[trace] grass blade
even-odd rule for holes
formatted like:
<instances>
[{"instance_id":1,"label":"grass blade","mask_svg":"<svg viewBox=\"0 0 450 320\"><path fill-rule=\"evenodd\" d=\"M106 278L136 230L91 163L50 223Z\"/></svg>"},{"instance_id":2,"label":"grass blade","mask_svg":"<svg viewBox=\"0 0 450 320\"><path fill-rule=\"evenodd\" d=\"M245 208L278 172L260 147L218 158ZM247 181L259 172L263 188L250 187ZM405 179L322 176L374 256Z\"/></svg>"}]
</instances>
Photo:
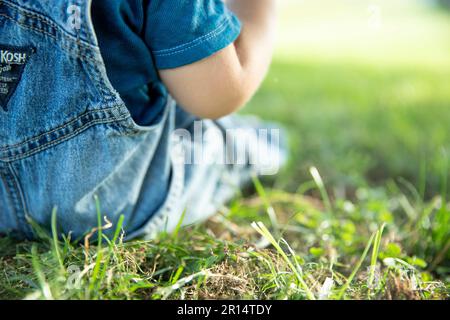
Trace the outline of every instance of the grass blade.
<instances>
[{"instance_id":1,"label":"grass blade","mask_svg":"<svg viewBox=\"0 0 450 320\"><path fill-rule=\"evenodd\" d=\"M371 288L375 277L375 272L379 250L381 242L382 235L385 227L385 224L383 223L379 230L377 230L374 241L374 245L373 246L371 260L369 277L368 282L369 289Z\"/></svg>"},{"instance_id":2,"label":"grass blade","mask_svg":"<svg viewBox=\"0 0 450 320\"><path fill-rule=\"evenodd\" d=\"M32 256L32 265L35 273L38 279L38 280L42 295L43 295L44 299L49 300L53 300L53 298L51 290L45 278L45 276L42 270L40 265L38 256L37 247L36 245L33 245L31 250Z\"/></svg>"},{"instance_id":3,"label":"grass blade","mask_svg":"<svg viewBox=\"0 0 450 320\"><path fill-rule=\"evenodd\" d=\"M310 173L314 180L320 193L324 203L326 209L329 215L333 215L333 208L327 191L324 185L323 180L317 168L315 167L311 167L310 169Z\"/></svg>"},{"instance_id":4,"label":"grass blade","mask_svg":"<svg viewBox=\"0 0 450 320\"><path fill-rule=\"evenodd\" d=\"M272 244L288 265L295 275L299 282L301 286L305 291L307 296L309 300L315 300L315 296L309 288L302 276L289 258L269 231L261 221L257 223L253 222L252 227Z\"/></svg>"},{"instance_id":5,"label":"grass blade","mask_svg":"<svg viewBox=\"0 0 450 320\"><path fill-rule=\"evenodd\" d=\"M63 260L61 256L61 254L58 237L57 226L57 208L55 207L52 212L51 223L52 234L53 250L58 262L61 269L62 270L66 269L64 267Z\"/></svg>"},{"instance_id":6,"label":"grass blade","mask_svg":"<svg viewBox=\"0 0 450 320\"><path fill-rule=\"evenodd\" d=\"M367 244L365 249L358 262L351 274L348 278L346 283L345 284L340 290L337 297L338 300L341 300L346 291L351 283L353 279L359 270L367 255L369 250L372 245L375 236L375 232L374 234L372 234Z\"/></svg>"},{"instance_id":7,"label":"grass blade","mask_svg":"<svg viewBox=\"0 0 450 320\"><path fill-rule=\"evenodd\" d=\"M266 211L269 217L276 234L279 235L279 226L275 211L268 197L262 184L259 179L256 175L252 175L252 179L256 190L258 194L263 201Z\"/></svg>"}]
</instances>

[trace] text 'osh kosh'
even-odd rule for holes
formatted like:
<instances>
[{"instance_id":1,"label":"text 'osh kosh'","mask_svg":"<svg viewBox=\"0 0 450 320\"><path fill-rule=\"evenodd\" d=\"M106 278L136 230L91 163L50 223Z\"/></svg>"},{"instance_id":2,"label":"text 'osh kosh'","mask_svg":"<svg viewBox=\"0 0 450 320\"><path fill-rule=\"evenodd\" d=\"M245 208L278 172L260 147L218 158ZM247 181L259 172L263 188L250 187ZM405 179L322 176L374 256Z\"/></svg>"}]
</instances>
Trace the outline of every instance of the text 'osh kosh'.
<instances>
[{"instance_id":1,"label":"text 'osh kosh'","mask_svg":"<svg viewBox=\"0 0 450 320\"><path fill-rule=\"evenodd\" d=\"M0 63L15 64L23 64L25 63L27 58L27 54L25 53L14 53L7 50L0 50Z\"/></svg>"}]
</instances>

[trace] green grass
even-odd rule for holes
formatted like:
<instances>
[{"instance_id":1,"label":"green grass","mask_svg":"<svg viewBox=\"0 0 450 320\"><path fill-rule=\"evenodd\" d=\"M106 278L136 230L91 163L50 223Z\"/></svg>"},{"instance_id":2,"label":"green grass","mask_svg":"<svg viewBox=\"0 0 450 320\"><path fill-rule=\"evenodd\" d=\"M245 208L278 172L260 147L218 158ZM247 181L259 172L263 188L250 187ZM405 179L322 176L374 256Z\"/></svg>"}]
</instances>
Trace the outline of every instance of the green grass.
<instances>
[{"instance_id":1,"label":"green grass","mask_svg":"<svg viewBox=\"0 0 450 320\"><path fill-rule=\"evenodd\" d=\"M273 184L268 185L254 179L256 195L234 200L228 207L203 225L177 229L173 234L163 234L155 241L122 242L121 226L106 226L116 230L111 240L101 232L93 233L100 241L88 238L83 245L71 243L70 239L57 240L57 214L53 214L51 235L39 230L42 241L17 243L8 238L0 239L0 297L7 299L199 299L220 298L283 299L450 299L450 210L448 182L450 178L450 41L450 14L415 2L389 1L311 1L286 0L283 5L280 41L274 64L261 90L245 111L282 123L290 131L292 155L288 168L281 173ZM382 28L374 30L369 25L371 3L380 6L382 14ZM101 225L101 203L97 202Z\"/></svg>"},{"instance_id":2,"label":"green grass","mask_svg":"<svg viewBox=\"0 0 450 320\"><path fill-rule=\"evenodd\" d=\"M335 200L332 217L320 202L304 195L284 192L280 190L265 190L265 195L277 217L280 238L273 236L273 226L267 211L267 201L258 196L236 200L231 204L227 213L219 214L206 224L163 235L157 240L122 243L118 226L113 239L104 238L96 245L76 245L67 240L58 242L49 234L37 243L15 243L9 238L0 239L1 255L0 297L8 299L17 298L44 299L174 299L239 298L262 299L315 299L319 298L338 299L441 299L448 298L448 245L437 241L441 226L436 219L442 209L438 200L422 204L410 203L416 210L423 209L412 222L403 209L406 195L389 193L381 189L360 189L357 201ZM323 289L324 283L331 281L333 286ZM252 227L251 221L262 221Z\"/></svg>"}]
</instances>

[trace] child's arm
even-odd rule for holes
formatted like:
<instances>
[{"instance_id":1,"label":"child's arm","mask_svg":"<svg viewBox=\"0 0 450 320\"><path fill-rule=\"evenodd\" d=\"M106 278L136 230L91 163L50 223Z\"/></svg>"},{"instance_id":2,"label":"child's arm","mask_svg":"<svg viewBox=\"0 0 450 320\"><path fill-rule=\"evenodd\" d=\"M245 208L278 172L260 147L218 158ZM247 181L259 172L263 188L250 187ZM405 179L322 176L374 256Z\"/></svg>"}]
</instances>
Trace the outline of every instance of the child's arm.
<instances>
[{"instance_id":1,"label":"child's arm","mask_svg":"<svg viewBox=\"0 0 450 320\"><path fill-rule=\"evenodd\" d=\"M242 30L241 34L235 43L222 50L210 57L189 65L173 69L160 70L160 74L162 79L169 91L182 106L189 112L202 118L219 118L236 111L248 101L257 90L265 75L270 64L273 52L276 17L276 0L227 0L226 2L229 7L239 18L242 24Z\"/></svg>"}]
</instances>

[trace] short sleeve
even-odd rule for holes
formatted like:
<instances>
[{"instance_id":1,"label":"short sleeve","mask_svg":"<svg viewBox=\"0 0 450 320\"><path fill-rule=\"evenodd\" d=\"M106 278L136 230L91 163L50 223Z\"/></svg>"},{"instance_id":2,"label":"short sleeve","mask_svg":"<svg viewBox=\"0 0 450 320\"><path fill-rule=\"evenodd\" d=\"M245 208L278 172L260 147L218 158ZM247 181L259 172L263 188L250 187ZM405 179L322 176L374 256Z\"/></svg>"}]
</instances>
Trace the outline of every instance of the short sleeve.
<instances>
[{"instance_id":1,"label":"short sleeve","mask_svg":"<svg viewBox=\"0 0 450 320\"><path fill-rule=\"evenodd\" d=\"M155 59L155 64L158 69L165 69L174 68L193 63L212 55L234 42L240 34L241 25L238 19L226 6L222 0L150 0L146 10L147 15L145 26L145 40Z\"/></svg>"}]
</instances>

